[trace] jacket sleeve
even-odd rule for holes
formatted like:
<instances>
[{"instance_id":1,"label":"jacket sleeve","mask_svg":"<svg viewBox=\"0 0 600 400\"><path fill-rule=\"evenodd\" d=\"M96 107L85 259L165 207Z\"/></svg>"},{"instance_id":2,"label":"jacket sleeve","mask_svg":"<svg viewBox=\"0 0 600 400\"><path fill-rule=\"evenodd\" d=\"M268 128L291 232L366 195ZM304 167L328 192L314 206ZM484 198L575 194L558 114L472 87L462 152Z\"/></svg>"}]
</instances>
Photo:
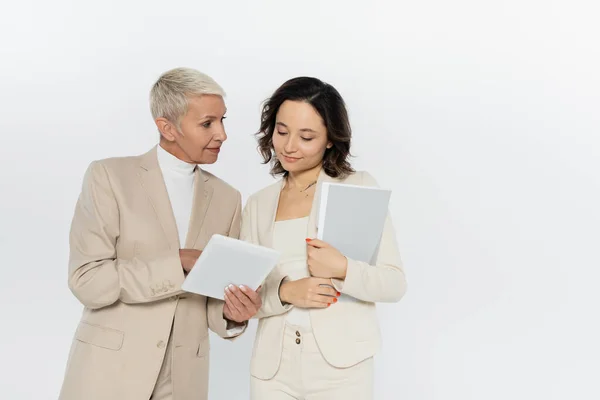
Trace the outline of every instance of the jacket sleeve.
<instances>
[{"instance_id":1,"label":"jacket sleeve","mask_svg":"<svg viewBox=\"0 0 600 400\"><path fill-rule=\"evenodd\" d=\"M221 337L227 339L234 339L243 333L247 326L247 321L242 324L238 324L232 321L225 319L223 313L224 301L213 298L208 298L207 303L208 327L215 333ZM238 200L235 213L230 227L228 236L234 238L238 239L240 234L241 202L241 196L238 192Z\"/></svg>"},{"instance_id":2,"label":"jacket sleeve","mask_svg":"<svg viewBox=\"0 0 600 400\"><path fill-rule=\"evenodd\" d=\"M91 163L85 174L81 192L76 205L70 231L70 252L68 270L68 284L71 291L82 304L91 309L97 309L109 306L118 301L126 303L147 303L160 300L182 293L180 287L184 279L184 275L178 249L169 250L152 261L144 262L138 259L128 260L118 259L116 251L116 243L119 236L119 209L106 168L98 161Z\"/></svg>"},{"instance_id":3,"label":"jacket sleeve","mask_svg":"<svg viewBox=\"0 0 600 400\"><path fill-rule=\"evenodd\" d=\"M279 287L288 277L281 274L276 266L267 277L263 283L260 292L262 302L262 306L253 318L259 319L282 314L288 311L292 308L291 304L283 304L279 297ZM255 244L260 245L257 232L257 219L263 217L258 214L252 196L248 200L243 212L241 227L240 239Z\"/></svg>"},{"instance_id":4,"label":"jacket sleeve","mask_svg":"<svg viewBox=\"0 0 600 400\"><path fill-rule=\"evenodd\" d=\"M363 301L372 302L397 302L404 296L407 286L406 280L398 248L395 231L392 223L391 216L388 211L375 265L369 265L368 263L347 258L347 272L344 280L332 279L332 284L338 291ZM364 171L362 185L378 187L374 178Z\"/></svg>"}]
</instances>

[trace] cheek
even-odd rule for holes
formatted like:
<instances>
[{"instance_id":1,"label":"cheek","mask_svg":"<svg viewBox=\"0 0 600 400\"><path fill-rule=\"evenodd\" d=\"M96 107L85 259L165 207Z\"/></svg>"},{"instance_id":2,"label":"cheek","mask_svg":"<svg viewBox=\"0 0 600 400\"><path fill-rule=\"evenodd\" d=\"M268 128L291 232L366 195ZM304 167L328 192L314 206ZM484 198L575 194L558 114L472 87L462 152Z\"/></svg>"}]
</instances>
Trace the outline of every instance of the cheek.
<instances>
[{"instance_id":1,"label":"cheek","mask_svg":"<svg viewBox=\"0 0 600 400\"><path fill-rule=\"evenodd\" d=\"M274 134L272 138L272 143L276 153L280 153L282 148L284 144L281 142L283 142L281 136Z\"/></svg>"},{"instance_id":2,"label":"cheek","mask_svg":"<svg viewBox=\"0 0 600 400\"><path fill-rule=\"evenodd\" d=\"M313 159L318 158L322 158L326 148L326 143L318 143L314 140L309 142L304 142L303 148L303 152L305 157Z\"/></svg>"},{"instance_id":3,"label":"cheek","mask_svg":"<svg viewBox=\"0 0 600 400\"><path fill-rule=\"evenodd\" d=\"M200 147L206 147L211 140L212 134L206 129L200 126L190 129L185 133L187 141L195 146Z\"/></svg>"}]
</instances>

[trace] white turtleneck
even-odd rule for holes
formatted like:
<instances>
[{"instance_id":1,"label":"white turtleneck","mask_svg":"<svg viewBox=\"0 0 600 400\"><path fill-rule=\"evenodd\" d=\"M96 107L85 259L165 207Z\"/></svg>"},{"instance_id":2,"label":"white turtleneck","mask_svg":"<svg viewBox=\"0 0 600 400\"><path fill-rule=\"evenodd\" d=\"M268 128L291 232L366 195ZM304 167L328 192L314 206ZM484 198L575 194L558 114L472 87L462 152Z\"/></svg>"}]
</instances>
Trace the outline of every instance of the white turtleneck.
<instances>
[{"instance_id":1,"label":"white turtleneck","mask_svg":"<svg viewBox=\"0 0 600 400\"><path fill-rule=\"evenodd\" d=\"M185 248L186 238L189 226L193 204L194 186L194 180L196 164L191 164L181 160L174 156L158 145L157 152L158 163L161 170L174 214L179 236L180 244L180 248Z\"/></svg>"},{"instance_id":2,"label":"white turtleneck","mask_svg":"<svg viewBox=\"0 0 600 400\"><path fill-rule=\"evenodd\" d=\"M183 161L174 156L158 145L157 148L157 157L174 214L180 242L180 248L185 248L186 238L189 226L193 204L194 196L194 181L196 164L191 164ZM239 333L243 330L243 325L228 323L227 335L233 336Z\"/></svg>"}]
</instances>

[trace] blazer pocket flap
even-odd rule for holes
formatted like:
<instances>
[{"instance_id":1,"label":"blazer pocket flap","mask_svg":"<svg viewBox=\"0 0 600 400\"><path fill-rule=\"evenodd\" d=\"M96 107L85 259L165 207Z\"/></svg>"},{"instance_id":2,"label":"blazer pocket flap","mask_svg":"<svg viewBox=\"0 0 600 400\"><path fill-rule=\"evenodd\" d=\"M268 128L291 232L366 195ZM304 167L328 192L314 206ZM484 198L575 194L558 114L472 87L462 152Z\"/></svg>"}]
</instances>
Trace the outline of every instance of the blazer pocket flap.
<instances>
[{"instance_id":1,"label":"blazer pocket flap","mask_svg":"<svg viewBox=\"0 0 600 400\"><path fill-rule=\"evenodd\" d=\"M197 356L199 357L203 357L207 355L208 355L210 348L209 338L207 336L205 339L201 340L197 350Z\"/></svg>"},{"instance_id":2,"label":"blazer pocket flap","mask_svg":"<svg viewBox=\"0 0 600 400\"><path fill-rule=\"evenodd\" d=\"M122 346L124 338L124 333L121 331L92 324L85 322L81 322L78 327L76 333L76 339L82 342L112 350L119 350Z\"/></svg>"}]
</instances>

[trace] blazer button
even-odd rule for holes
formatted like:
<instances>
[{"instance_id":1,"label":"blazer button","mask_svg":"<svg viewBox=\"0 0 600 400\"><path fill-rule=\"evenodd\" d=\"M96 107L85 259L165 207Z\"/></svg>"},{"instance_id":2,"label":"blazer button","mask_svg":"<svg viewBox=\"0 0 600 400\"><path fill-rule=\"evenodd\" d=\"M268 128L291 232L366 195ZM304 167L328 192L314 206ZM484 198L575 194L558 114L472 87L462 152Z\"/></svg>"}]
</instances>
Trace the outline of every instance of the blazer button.
<instances>
[{"instance_id":1,"label":"blazer button","mask_svg":"<svg viewBox=\"0 0 600 400\"><path fill-rule=\"evenodd\" d=\"M157 347L162 349L163 348L165 347L165 343L164 341L160 341L157 343Z\"/></svg>"},{"instance_id":2,"label":"blazer button","mask_svg":"<svg viewBox=\"0 0 600 400\"><path fill-rule=\"evenodd\" d=\"M302 343L301 342L301 341L298 337L296 340L297 345L298 344Z\"/></svg>"},{"instance_id":3,"label":"blazer button","mask_svg":"<svg viewBox=\"0 0 600 400\"><path fill-rule=\"evenodd\" d=\"M296 331L296 336L298 337L302 336L301 335L299 331Z\"/></svg>"}]
</instances>

